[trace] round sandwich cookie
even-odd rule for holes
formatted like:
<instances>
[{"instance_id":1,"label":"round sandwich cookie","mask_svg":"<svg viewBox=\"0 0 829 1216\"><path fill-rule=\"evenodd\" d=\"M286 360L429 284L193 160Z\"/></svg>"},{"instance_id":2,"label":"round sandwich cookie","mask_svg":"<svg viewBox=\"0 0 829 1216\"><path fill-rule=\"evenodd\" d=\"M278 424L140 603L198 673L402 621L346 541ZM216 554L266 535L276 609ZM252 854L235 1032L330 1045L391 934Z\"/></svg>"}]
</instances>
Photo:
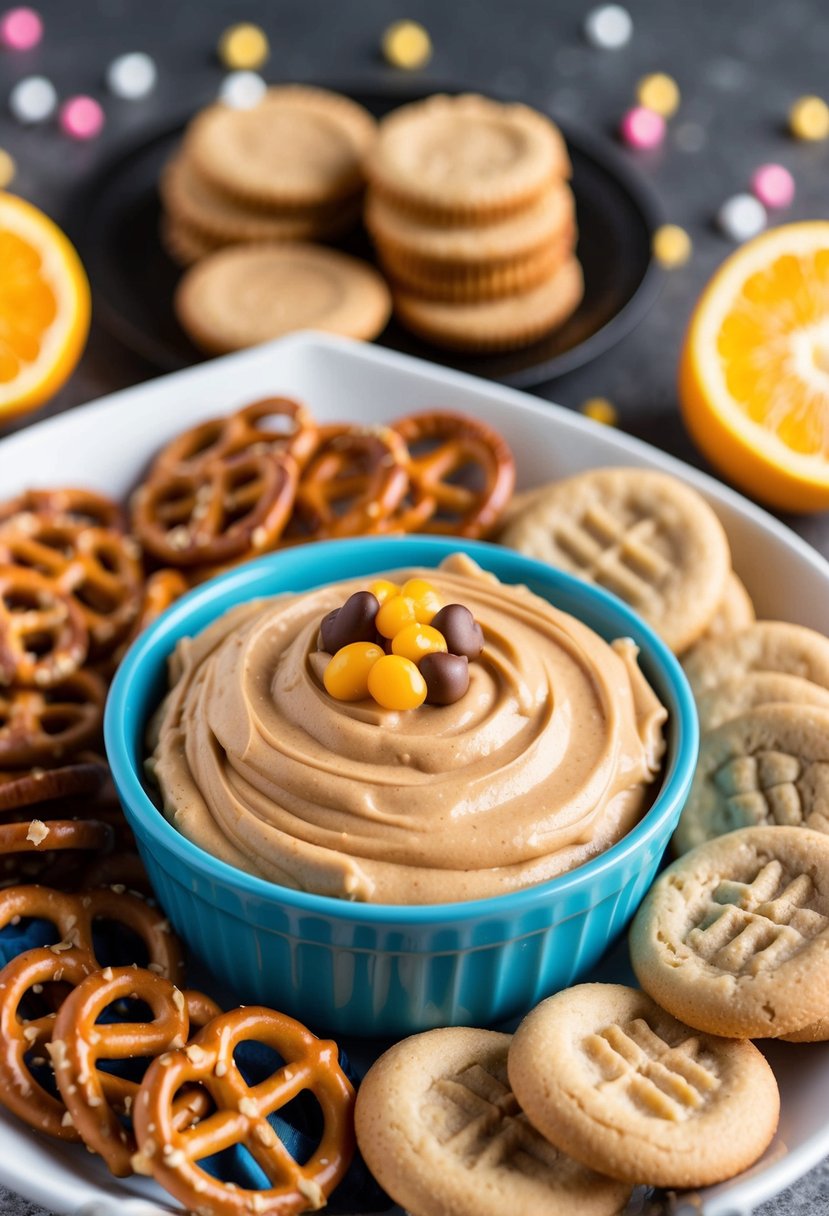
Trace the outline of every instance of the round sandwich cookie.
<instances>
[{"instance_id":1,"label":"round sandwich cookie","mask_svg":"<svg viewBox=\"0 0 829 1216\"><path fill-rule=\"evenodd\" d=\"M160 194L169 215L201 236L203 240L219 245L247 241L320 240L334 237L354 226L359 220L360 198L320 207L267 209L253 206L238 198L217 190L195 170L187 158L178 155L166 166L159 183Z\"/></svg>"},{"instance_id":2,"label":"round sandwich cookie","mask_svg":"<svg viewBox=\"0 0 829 1216\"><path fill-rule=\"evenodd\" d=\"M219 104L207 108L192 121L185 137L184 150L197 172L218 190L263 206L319 206L355 194L363 185L362 161L374 142L377 124L367 110L342 95L309 86L285 85L269 88L261 101L250 109L237 109Z\"/></svg>"},{"instance_id":3,"label":"round sandwich cookie","mask_svg":"<svg viewBox=\"0 0 829 1216\"><path fill-rule=\"evenodd\" d=\"M677 653L689 647L708 626L721 604L730 571L730 552L725 532L713 511L697 492L668 474L639 468L608 468L589 471L552 484L544 494L529 500L527 508L500 534L502 543L607 588L631 605Z\"/></svg>"},{"instance_id":4,"label":"round sandwich cookie","mask_svg":"<svg viewBox=\"0 0 829 1216\"><path fill-rule=\"evenodd\" d=\"M372 1066L359 1088L355 1118L358 1145L371 1171L388 1193L414 1216L501 1216L509 1210L530 1216L613 1216L629 1198L630 1187L602 1176L560 1153L534 1128L519 1107L506 1074L510 1035L470 1028L449 1028L430 1031L398 1042Z\"/></svg>"},{"instance_id":5,"label":"round sandwich cookie","mask_svg":"<svg viewBox=\"0 0 829 1216\"><path fill-rule=\"evenodd\" d=\"M676 853L682 854L698 845L736 829L759 826L803 827L829 834L829 709L806 703L760 705L706 732L701 739L699 759L689 797L684 807L673 840Z\"/></svg>"},{"instance_id":6,"label":"round sandwich cookie","mask_svg":"<svg viewBox=\"0 0 829 1216\"><path fill-rule=\"evenodd\" d=\"M182 267L188 267L222 247L219 243L190 226L184 221L169 214L163 214L160 223L160 236L163 247L172 260Z\"/></svg>"},{"instance_id":7,"label":"round sandwich cookie","mask_svg":"<svg viewBox=\"0 0 829 1216\"><path fill-rule=\"evenodd\" d=\"M538 255L552 245L557 247L575 240L575 210L573 197L568 185L564 181L549 186L528 208L484 225L476 222L445 224L432 222L394 204L381 194L371 191L366 203L365 222L372 237L381 249L399 264L433 274L440 270L458 273L465 268L508 264Z\"/></svg>"},{"instance_id":8,"label":"round sandwich cookie","mask_svg":"<svg viewBox=\"0 0 829 1216\"><path fill-rule=\"evenodd\" d=\"M198 346L211 353L223 353L271 340L293 330L311 328L371 341L384 328L390 312L390 296L384 280L372 267L352 257L330 249L299 243L266 244L253 243L227 247L205 258L185 274L176 291L174 307L181 324Z\"/></svg>"},{"instance_id":9,"label":"round sandwich cookie","mask_svg":"<svg viewBox=\"0 0 829 1216\"><path fill-rule=\"evenodd\" d=\"M571 257L548 278L522 294L472 302L436 301L402 291L394 292L395 312L401 324L428 342L449 349L474 352L502 351L530 345L564 322L578 306L583 294L583 280L580 264Z\"/></svg>"},{"instance_id":10,"label":"round sandwich cookie","mask_svg":"<svg viewBox=\"0 0 829 1216\"><path fill-rule=\"evenodd\" d=\"M539 1131L571 1156L631 1184L684 1188L710 1185L734 1176L759 1158L775 1134L780 1109L776 1080L762 1053L751 1044L698 1033L663 1010L645 993L616 984L583 984L550 997L528 1014L515 1033L508 1057L509 1080L525 1113Z\"/></svg>"},{"instance_id":11,"label":"round sandwich cookie","mask_svg":"<svg viewBox=\"0 0 829 1216\"><path fill-rule=\"evenodd\" d=\"M570 177L570 165L565 143L559 131L549 118L523 104L505 104L472 94L453 96L438 95L397 109L381 122L377 141L365 165L370 182L380 194L409 209L451 222L488 221L531 205L554 180Z\"/></svg>"},{"instance_id":12,"label":"round sandwich cookie","mask_svg":"<svg viewBox=\"0 0 829 1216\"><path fill-rule=\"evenodd\" d=\"M701 844L667 868L649 891L634 920L630 936L631 962L641 986L668 1012L707 1033L744 1038L784 1037L824 1019L829 1005L829 836L803 827L747 827Z\"/></svg>"},{"instance_id":13,"label":"round sandwich cookie","mask_svg":"<svg viewBox=\"0 0 829 1216\"><path fill-rule=\"evenodd\" d=\"M829 689L829 638L806 627L779 621L759 621L727 637L701 642L683 661L686 674L696 696L734 678L741 678L750 672L775 672L797 676Z\"/></svg>"},{"instance_id":14,"label":"round sandwich cookie","mask_svg":"<svg viewBox=\"0 0 829 1216\"><path fill-rule=\"evenodd\" d=\"M379 257L385 273L405 294L412 293L435 302L474 303L521 295L550 280L562 266L572 259L572 241L566 240L548 246L528 257L505 262L463 266L449 268L409 262L405 257L399 258L395 252L378 246Z\"/></svg>"}]
</instances>

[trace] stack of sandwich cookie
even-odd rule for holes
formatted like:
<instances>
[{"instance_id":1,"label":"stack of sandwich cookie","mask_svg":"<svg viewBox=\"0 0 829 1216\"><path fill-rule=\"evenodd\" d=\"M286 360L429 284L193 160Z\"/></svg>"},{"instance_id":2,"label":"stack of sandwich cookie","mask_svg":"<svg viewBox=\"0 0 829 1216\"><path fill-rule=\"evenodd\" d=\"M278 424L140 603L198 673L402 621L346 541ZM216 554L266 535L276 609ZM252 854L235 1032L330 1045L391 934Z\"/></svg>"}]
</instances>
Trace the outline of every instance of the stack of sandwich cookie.
<instances>
[{"instance_id":1,"label":"stack of sandwich cookie","mask_svg":"<svg viewBox=\"0 0 829 1216\"><path fill-rule=\"evenodd\" d=\"M164 211L162 234L169 252L177 261L187 265L224 246L258 241L325 240L336 238L358 222L364 182L360 163L374 141L377 126L367 111L349 99L323 89L294 85L271 87L257 106L241 111L218 103L200 112L189 125L180 150L165 169L159 185Z\"/></svg>"},{"instance_id":2,"label":"stack of sandwich cookie","mask_svg":"<svg viewBox=\"0 0 829 1216\"><path fill-rule=\"evenodd\" d=\"M573 198L568 184L570 166L562 136L550 120L526 106L504 104L467 94L459 97L436 96L397 110L381 122L379 136L367 160L368 192L365 219L382 265L393 286L396 315L405 326L434 344L461 350L504 350L530 344L564 321L579 303L583 289L581 270L574 253L576 230Z\"/></svg>"}]
</instances>

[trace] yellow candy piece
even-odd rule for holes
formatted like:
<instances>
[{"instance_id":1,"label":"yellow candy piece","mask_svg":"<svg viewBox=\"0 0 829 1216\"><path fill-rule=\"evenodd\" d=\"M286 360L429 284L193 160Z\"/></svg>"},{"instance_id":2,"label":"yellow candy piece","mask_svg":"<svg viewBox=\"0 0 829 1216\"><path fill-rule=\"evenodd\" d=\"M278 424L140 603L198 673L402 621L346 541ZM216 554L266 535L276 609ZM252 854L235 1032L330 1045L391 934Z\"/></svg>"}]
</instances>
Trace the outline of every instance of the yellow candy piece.
<instances>
[{"instance_id":1,"label":"yellow candy piece","mask_svg":"<svg viewBox=\"0 0 829 1216\"><path fill-rule=\"evenodd\" d=\"M375 619L375 624L378 631L382 636L391 639L405 627L418 621L415 602L409 597L399 594L389 598L380 608Z\"/></svg>"},{"instance_id":2,"label":"yellow candy piece","mask_svg":"<svg viewBox=\"0 0 829 1216\"><path fill-rule=\"evenodd\" d=\"M376 663L385 656L382 648L374 643L356 642L347 645L338 650L328 663L323 676L323 681L326 691L336 699L344 701L356 701L366 698L369 694L369 679L370 673Z\"/></svg>"},{"instance_id":3,"label":"yellow candy piece","mask_svg":"<svg viewBox=\"0 0 829 1216\"><path fill-rule=\"evenodd\" d=\"M393 23L383 34L382 48L385 59L391 66L407 70L416 70L426 65L432 56L432 45L428 31L419 23L404 19Z\"/></svg>"},{"instance_id":4,"label":"yellow candy piece","mask_svg":"<svg viewBox=\"0 0 829 1216\"><path fill-rule=\"evenodd\" d=\"M796 139L808 141L817 141L826 139L829 135L829 107L823 99L816 96L804 96L797 100L792 107L789 114L789 125L791 133Z\"/></svg>"},{"instance_id":5,"label":"yellow candy piece","mask_svg":"<svg viewBox=\"0 0 829 1216\"><path fill-rule=\"evenodd\" d=\"M370 584L369 589L370 593L374 595L381 606L389 599L400 594L400 588L395 584L388 580L380 579Z\"/></svg>"},{"instance_id":6,"label":"yellow candy piece","mask_svg":"<svg viewBox=\"0 0 829 1216\"><path fill-rule=\"evenodd\" d=\"M406 627L396 634L392 642L392 650L393 654L402 656L416 663L426 655L432 653L447 652L447 644L442 634L437 630L426 624L417 623Z\"/></svg>"},{"instance_id":7,"label":"yellow candy piece","mask_svg":"<svg viewBox=\"0 0 829 1216\"><path fill-rule=\"evenodd\" d=\"M667 119L673 116L679 107L681 98L680 91L674 79L668 75L660 72L647 75L640 80L637 86L636 97L639 104Z\"/></svg>"},{"instance_id":8,"label":"yellow candy piece","mask_svg":"<svg viewBox=\"0 0 829 1216\"><path fill-rule=\"evenodd\" d=\"M659 227L654 233L652 239L652 252L655 259L660 265L667 269L673 269L681 266L688 262L692 252L692 242L687 232L677 225L667 224Z\"/></svg>"},{"instance_id":9,"label":"yellow candy piece","mask_svg":"<svg viewBox=\"0 0 829 1216\"><path fill-rule=\"evenodd\" d=\"M270 54L268 38L261 28L251 23L240 23L227 28L221 36L218 46L218 54L221 61L229 70L257 70L266 62Z\"/></svg>"},{"instance_id":10,"label":"yellow candy piece","mask_svg":"<svg viewBox=\"0 0 829 1216\"><path fill-rule=\"evenodd\" d=\"M376 702L386 709L403 711L416 708L424 702L427 692L426 682L413 661L407 658L393 654L385 655L372 665L368 678L368 690Z\"/></svg>"},{"instance_id":11,"label":"yellow candy piece","mask_svg":"<svg viewBox=\"0 0 829 1216\"><path fill-rule=\"evenodd\" d=\"M420 578L408 579L401 589L401 594L414 601L417 621L428 625L443 605L439 595L428 581Z\"/></svg>"},{"instance_id":12,"label":"yellow candy piece","mask_svg":"<svg viewBox=\"0 0 829 1216\"><path fill-rule=\"evenodd\" d=\"M3 149L0 149L0 189L5 189L12 181L16 173L16 165L12 156Z\"/></svg>"},{"instance_id":13,"label":"yellow candy piece","mask_svg":"<svg viewBox=\"0 0 829 1216\"><path fill-rule=\"evenodd\" d=\"M581 407L581 412L591 419L604 425L615 426L618 420L618 413L615 406L607 398L595 397L586 400Z\"/></svg>"}]
</instances>

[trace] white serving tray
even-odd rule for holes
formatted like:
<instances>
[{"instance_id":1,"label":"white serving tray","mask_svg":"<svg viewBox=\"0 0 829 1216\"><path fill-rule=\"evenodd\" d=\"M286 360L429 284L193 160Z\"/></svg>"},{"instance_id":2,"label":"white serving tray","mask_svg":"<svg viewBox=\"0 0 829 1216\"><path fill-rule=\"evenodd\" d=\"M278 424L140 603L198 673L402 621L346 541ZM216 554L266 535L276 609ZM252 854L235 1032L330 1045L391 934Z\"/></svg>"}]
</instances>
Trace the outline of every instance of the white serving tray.
<instances>
[{"instance_id":1,"label":"white serving tray","mask_svg":"<svg viewBox=\"0 0 829 1216\"><path fill-rule=\"evenodd\" d=\"M387 421L410 411L432 407L465 410L492 424L506 436L516 456L519 488L526 488L597 465L624 464L667 470L684 479L707 497L723 521L732 546L735 568L746 584L761 616L788 619L829 633L829 564L791 531L745 499L710 478L632 438L524 394L372 346L314 334L299 334L259 348L223 358L129 389L35 425L0 442L0 495L4 498L30 486L79 485L125 498L160 445L183 428L267 395L284 394L301 398L319 419L373 423ZM829 1121L826 1114L829 1089L829 1043L806 1046L774 1044L768 1053L782 1091L780 1132L765 1157L751 1170L728 1183L673 1202L675 1216L740 1216L780 1191L829 1154ZM40 1138L0 1108L0 1183L50 1209L79 1216L148 1216L179 1209L144 1179L113 1179L99 1159L74 1146Z\"/></svg>"}]
</instances>

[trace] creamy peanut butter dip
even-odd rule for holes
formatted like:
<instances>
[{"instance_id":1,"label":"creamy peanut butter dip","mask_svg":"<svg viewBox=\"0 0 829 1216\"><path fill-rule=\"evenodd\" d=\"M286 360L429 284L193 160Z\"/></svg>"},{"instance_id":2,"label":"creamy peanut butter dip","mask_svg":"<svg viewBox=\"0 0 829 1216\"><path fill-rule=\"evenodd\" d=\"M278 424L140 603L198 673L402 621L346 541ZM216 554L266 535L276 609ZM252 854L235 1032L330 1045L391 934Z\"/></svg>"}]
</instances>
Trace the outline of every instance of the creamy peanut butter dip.
<instances>
[{"instance_id":1,"label":"creamy peanut butter dip","mask_svg":"<svg viewBox=\"0 0 829 1216\"><path fill-rule=\"evenodd\" d=\"M284 886L348 899L395 905L467 900L515 891L567 871L605 850L629 831L649 804L664 747L662 728L667 714L636 664L637 648L629 638L607 644L590 628L521 587L502 584L459 553L434 570L388 573L393 581L426 576L444 600L468 606L484 630L484 653L470 664L470 690L454 705L395 712L368 701L336 702L321 684L326 657L316 650L321 619L369 581L360 579L238 606L197 637L180 642L171 663L171 690L152 724L150 769L159 786L164 814L186 837L227 862Z\"/></svg>"}]
</instances>

